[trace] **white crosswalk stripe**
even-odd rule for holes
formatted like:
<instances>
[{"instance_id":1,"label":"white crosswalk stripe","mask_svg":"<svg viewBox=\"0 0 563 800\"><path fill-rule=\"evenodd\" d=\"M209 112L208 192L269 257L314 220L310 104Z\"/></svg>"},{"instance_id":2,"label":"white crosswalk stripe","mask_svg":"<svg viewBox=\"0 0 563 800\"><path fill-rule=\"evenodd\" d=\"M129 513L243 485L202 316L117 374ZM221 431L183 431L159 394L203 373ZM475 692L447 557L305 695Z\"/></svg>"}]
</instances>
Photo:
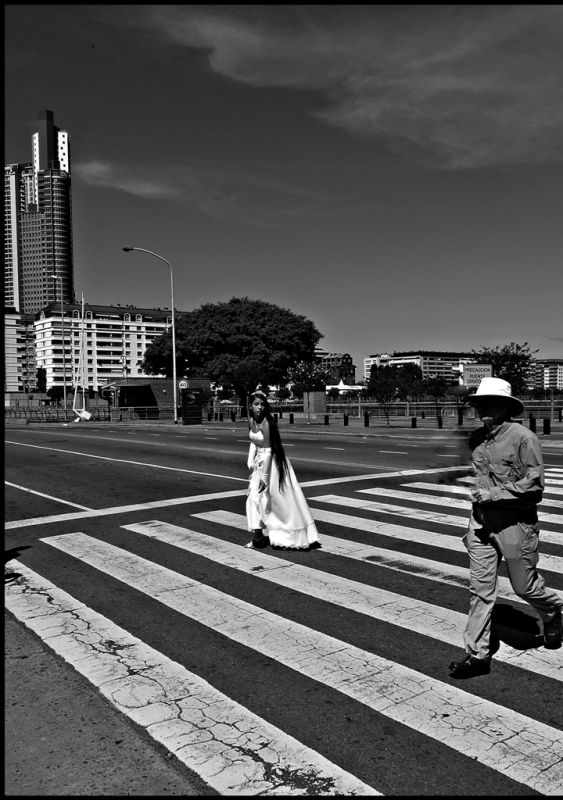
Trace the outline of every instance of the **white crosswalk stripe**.
<instances>
[{"instance_id":1,"label":"white crosswalk stripe","mask_svg":"<svg viewBox=\"0 0 563 800\"><path fill-rule=\"evenodd\" d=\"M284 795L302 794L304 782L314 794L373 795L379 792L338 767L219 692L208 683L148 646L103 616L86 608L78 601L20 563L15 561L15 566L25 579L26 592L18 592L13 584L6 591L7 608L43 637L49 646L99 689L118 709L147 730L154 739L165 746L220 794L253 794L273 793L281 787Z\"/></svg>"},{"instance_id":2,"label":"white crosswalk stripe","mask_svg":"<svg viewBox=\"0 0 563 800\"><path fill-rule=\"evenodd\" d=\"M370 488L357 490L362 494L366 494L382 496L387 496L392 498L419 502L425 504L444 506L443 498L431 495L387 488L383 489ZM449 498L447 504L449 508L456 509L467 513L469 509L468 501ZM552 522L557 524L560 520L559 515L546 513L538 511L538 519L542 522Z\"/></svg>"},{"instance_id":3,"label":"white crosswalk stripe","mask_svg":"<svg viewBox=\"0 0 563 800\"><path fill-rule=\"evenodd\" d=\"M425 489L446 495L452 494L462 496L466 498L470 498L470 489L466 487L444 484L436 484L420 481L416 481L411 483L401 485L410 487L412 489ZM546 506L558 508L563 508L563 500L558 500L551 496L553 493L545 492L541 505L542 508ZM452 501L448 501L448 505ZM467 508L467 503L465 507Z\"/></svg>"},{"instance_id":4,"label":"white crosswalk stripe","mask_svg":"<svg viewBox=\"0 0 563 800\"><path fill-rule=\"evenodd\" d=\"M400 488L386 482L387 475L360 476L357 481L337 482L339 494L316 495L312 481L307 496L323 545L306 564L280 551L249 550L241 546L249 540L245 515L229 509L244 507L239 492L202 498L199 509L186 505L186 521L179 525L159 518L114 525L120 546L106 539L103 528L95 536L78 531L43 537L40 542L98 575L99 581L110 580L193 623L292 672L302 681L312 681L455 754L539 794L559 795L563 784L563 738L556 722L519 711L498 692L493 701L473 683L452 682L378 653L377 636L368 650L343 632L332 636L315 627L314 618L305 625L286 612L268 610L247 593L251 584L313 601L387 628L395 637L425 637L429 646L454 647L461 654L466 614L429 594L404 594L391 576L386 589L376 579L385 572L422 585L429 580L447 594L468 588L468 570L462 538L469 514L469 476L441 485L441 471L431 470L420 480L420 471L402 472ZM9 563L21 576L6 586L6 606L106 696L116 706L220 794L285 794L380 795L386 784L372 778L366 783L345 759L323 753L323 745L291 735L270 720L267 712L253 710L87 605L20 562ZM512 646L501 640L493 658L499 669L513 669L516 680L543 680L559 688L563 677L563 649L550 651L541 646ZM547 489L539 520L553 527L541 532L540 572L563 575L562 513L549 513L563 507L558 483L563 469L546 469ZM229 573L216 587L190 567L192 558ZM498 577L499 599L526 606L514 593L507 577ZM166 550L167 567L145 555ZM352 564L359 575L373 574L373 581L350 578Z\"/></svg>"},{"instance_id":5,"label":"white crosswalk stripe","mask_svg":"<svg viewBox=\"0 0 563 800\"><path fill-rule=\"evenodd\" d=\"M427 579L467 587L469 583L469 573L468 568L416 556L403 552L332 537L323 540L323 550L332 554L381 567L385 567L413 575L422 575ZM374 521L335 512L327 512L320 509L311 508L314 519L354 529L380 533L385 536L437 546L447 549L460 550L464 547L460 541L451 536L435 535L429 532L402 526L383 525ZM246 517L219 510L194 514L195 517L216 521L246 531ZM512 590L509 579L500 577L498 583L499 597L511 600L519 600ZM563 600L563 591L558 593Z\"/></svg>"},{"instance_id":6,"label":"white crosswalk stripe","mask_svg":"<svg viewBox=\"0 0 563 800\"><path fill-rule=\"evenodd\" d=\"M213 537L181 527L158 521L127 525L126 529L205 557L235 569L253 574L258 578L278 584L358 612L454 645L460 644L466 615L446 609L327 573L323 573L268 554L263 551L242 549L240 545L219 541ZM541 651L523 651L501 644L501 649L495 654L495 658L563 682L563 661L556 663ZM211 512L194 516L233 524L233 515L215 516ZM245 522L245 518L240 517L240 522Z\"/></svg>"},{"instance_id":7,"label":"white crosswalk stripe","mask_svg":"<svg viewBox=\"0 0 563 800\"><path fill-rule=\"evenodd\" d=\"M552 794L563 778L563 742L559 731L498 705L469 695L464 691L432 679L420 673L273 614L116 547L79 533L48 537L48 543L138 590L146 593L168 607L264 655L274 656L279 662L302 674L319 681L389 717L442 743L538 791Z\"/></svg>"}]
</instances>

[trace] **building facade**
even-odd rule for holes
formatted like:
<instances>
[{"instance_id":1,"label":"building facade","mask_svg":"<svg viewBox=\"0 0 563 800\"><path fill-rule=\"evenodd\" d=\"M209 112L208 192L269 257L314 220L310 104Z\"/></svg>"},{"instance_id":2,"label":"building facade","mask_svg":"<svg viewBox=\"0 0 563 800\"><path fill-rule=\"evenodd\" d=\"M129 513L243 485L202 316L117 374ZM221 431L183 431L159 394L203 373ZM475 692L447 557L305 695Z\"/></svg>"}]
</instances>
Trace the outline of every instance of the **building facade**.
<instances>
[{"instance_id":1,"label":"building facade","mask_svg":"<svg viewBox=\"0 0 563 800\"><path fill-rule=\"evenodd\" d=\"M72 302L74 294L71 195L70 150L68 133L55 127L52 111L45 110L39 114L38 129L32 136L32 162L24 164L7 164L5 170L5 308L13 308L18 313L33 314L57 299L61 302Z\"/></svg>"},{"instance_id":2,"label":"building facade","mask_svg":"<svg viewBox=\"0 0 563 800\"><path fill-rule=\"evenodd\" d=\"M171 329L172 315L168 309L151 309L128 306L98 305L85 304L83 319L81 304L65 303L62 318L59 302L49 304L36 315L34 326L37 368L45 368L47 388L64 386L66 376L67 387L84 381L85 387L97 391L98 387L114 380L143 377L140 367L146 348L159 336ZM84 358L84 374L81 369L81 351Z\"/></svg>"},{"instance_id":3,"label":"building facade","mask_svg":"<svg viewBox=\"0 0 563 800\"><path fill-rule=\"evenodd\" d=\"M378 366L402 366L406 364L414 364L420 367L423 379L440 378L452 383L458 380L463 364L476 363L476 357L472 353L433 351L404 351L391 354L384 353L377 355L372 355L364 359L364 380L369 380L371 368L374 364Z\"/></svg>"},{"instance_id":4,"label":"building facade","mask_svg":"<svg viewBox=\"0 0 563 800\"><path fill-rule=\"evenodd\" d=\"M4 393L15 393L20 392L29 393L33 391L37 383L37 371L35 355L34 315L23 315L18 313L13 309L5 309L4 322Z\"/></svg>"},{"instance_id":5,"label":"building facade","mask_svg":"<svg viewBox=\"0 0 563 800\"><path fill-rule=\"evenodd\" d=\"M539 380L536 381L535 386L539 388L559 390L563 390L563 359L538 359L537 363L540 368Z\"/></svg>"},{"instance_id":6,"label":"building facade","mask_svg":"<svg viewBox=\"0 0 563 800\"><path fill-rule=\"evenodd\" d=\"M336 384L343 380L345 384L351 385L355 384L356 380L355 375L356 371L356 367L353 363L351 355L347 353L330 353L320 348L315 348L315 359L323 368L329 372L334 383Z\"/></svg>"}]
</instances>

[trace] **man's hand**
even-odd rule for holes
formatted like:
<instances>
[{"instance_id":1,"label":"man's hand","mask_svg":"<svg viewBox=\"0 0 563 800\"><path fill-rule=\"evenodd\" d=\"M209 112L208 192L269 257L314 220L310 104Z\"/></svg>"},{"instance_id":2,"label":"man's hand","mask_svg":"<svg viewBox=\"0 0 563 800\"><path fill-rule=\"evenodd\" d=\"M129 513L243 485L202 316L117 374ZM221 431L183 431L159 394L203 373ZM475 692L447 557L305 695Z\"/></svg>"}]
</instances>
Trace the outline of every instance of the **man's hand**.
<instances>
[{"instance_id":1,"label":"man's hand","mask_svg":"<svg viewBox=\"0 0 563 800\"><path fill-rule=\"evenodd\" d=\"M471 494L473 501L478 503L482 503L491 502L492 499L490 491L487 489L478 488L473 490Z\"/></svg>"}]
</instances>

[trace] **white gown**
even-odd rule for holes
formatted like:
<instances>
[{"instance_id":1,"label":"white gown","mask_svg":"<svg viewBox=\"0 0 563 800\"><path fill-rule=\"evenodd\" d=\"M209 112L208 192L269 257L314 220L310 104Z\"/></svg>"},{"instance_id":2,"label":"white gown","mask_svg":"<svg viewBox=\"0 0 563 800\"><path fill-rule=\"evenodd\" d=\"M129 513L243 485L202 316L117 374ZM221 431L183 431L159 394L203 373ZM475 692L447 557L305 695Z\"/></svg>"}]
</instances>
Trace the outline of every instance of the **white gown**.
<instances>
[{"instance_id":1,"label":"white gown","mask_svg":"<svg viewBox=\"0 0 563 800\"><path fill-rule=\"evenodd\" d=\"M320 547L319 534L303 493L298 483L289 459L282 491L279 488L279 472L271 451L268 438L259 427L257 431L249 430L250 446L247 466L252 470L246 506L248 530L264 529L269 538L271 546L288 549L308 549L312 546ZM266 489L259 493L259 486L261 479L266 483Z\"/></svg>"}]
</instances>

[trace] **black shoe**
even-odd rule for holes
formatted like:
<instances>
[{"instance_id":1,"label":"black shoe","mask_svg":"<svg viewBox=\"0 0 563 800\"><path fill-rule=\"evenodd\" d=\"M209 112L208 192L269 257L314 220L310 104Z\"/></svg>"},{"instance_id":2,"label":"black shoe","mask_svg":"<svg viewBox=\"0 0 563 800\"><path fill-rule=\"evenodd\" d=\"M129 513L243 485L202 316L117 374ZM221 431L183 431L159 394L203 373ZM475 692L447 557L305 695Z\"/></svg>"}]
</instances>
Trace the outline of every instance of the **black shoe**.
<instances>
[{"instance_id":1,"label":"black shoe","mask_svg":"<svg viewBox=\"0 0 563 800\"><path fill-rule=\"evenodd\" d=\"M246 546L247 548L256 549L262 549L269 546L270 542L269 537L260 531L256 531L252 540Z\"/></svg>"},{"instance_id":2,"label":"black shoe","mask_svg":"<svg viewBox=\"0 0 563 800\"><path fill-rule=\"evenodd\" d=\"M553 619L549 622L544 622L543 631L544 644L547 649L557 649L561 646L563 638L563 633L562 614L560 610L555 613Z\"/></svg>"},{"instance_id":3,"label":"black shoe","mask_svg":"<svg viewBox=\"0 0 563 800\"><path fill-rule=\"evenodd\" d=\"M449 666L450 676L454 678L469 678L480 675L488 674L490 671L490 663L491 659L489 657L480 659L468 654L463 661L452 661Z\"/></svg>"}]
</instances>

